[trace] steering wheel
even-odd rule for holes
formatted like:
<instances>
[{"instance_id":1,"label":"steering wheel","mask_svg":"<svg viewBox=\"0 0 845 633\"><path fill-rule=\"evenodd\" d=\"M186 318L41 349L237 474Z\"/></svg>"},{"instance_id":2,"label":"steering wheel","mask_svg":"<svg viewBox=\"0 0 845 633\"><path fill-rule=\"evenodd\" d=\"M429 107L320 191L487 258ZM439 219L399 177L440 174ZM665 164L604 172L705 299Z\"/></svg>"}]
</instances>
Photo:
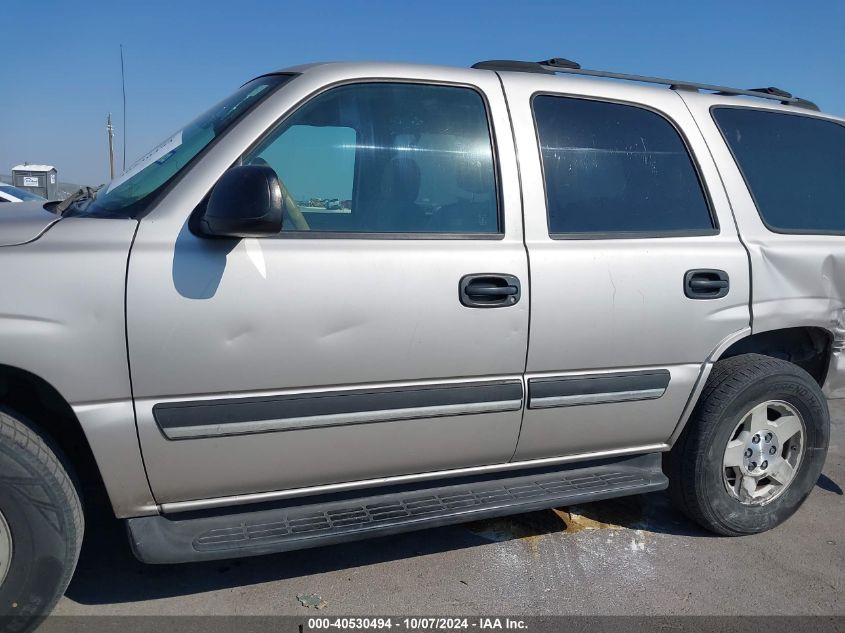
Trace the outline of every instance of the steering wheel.
<instances>
[{"instance_id":1,"label":"steering wheel","mask_svg":"<svg viewBox=\"0 0 845 633\"><path fill-rule=\"evenodd\" d=\"M299 206L292 196L284 183L279 178L279 183L281 188L283 201L283 206L287 214L291 219L296 230L307 231L311 229Z\"/></svg>"}]
</instances>

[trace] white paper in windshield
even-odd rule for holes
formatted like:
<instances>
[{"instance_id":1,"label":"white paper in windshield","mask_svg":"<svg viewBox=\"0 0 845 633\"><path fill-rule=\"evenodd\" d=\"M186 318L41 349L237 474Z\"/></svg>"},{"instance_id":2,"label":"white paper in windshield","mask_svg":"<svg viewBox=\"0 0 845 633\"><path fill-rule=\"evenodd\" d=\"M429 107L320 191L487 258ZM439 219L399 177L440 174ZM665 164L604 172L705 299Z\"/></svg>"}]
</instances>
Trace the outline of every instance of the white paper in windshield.
<instances>
[{"instance_id":1,"label":"white paper in windshield","mask_svg":"<svg viewBox=\"0 0 845 633\"><path fill-rule=\"evenodd\" d=\"M181 130L160 144L137 160L129 169L120 176L109 183L106 193L110 191L135 175L154 162L164 162L182 143L182 132Z\"/></svg>"}]
</instances>

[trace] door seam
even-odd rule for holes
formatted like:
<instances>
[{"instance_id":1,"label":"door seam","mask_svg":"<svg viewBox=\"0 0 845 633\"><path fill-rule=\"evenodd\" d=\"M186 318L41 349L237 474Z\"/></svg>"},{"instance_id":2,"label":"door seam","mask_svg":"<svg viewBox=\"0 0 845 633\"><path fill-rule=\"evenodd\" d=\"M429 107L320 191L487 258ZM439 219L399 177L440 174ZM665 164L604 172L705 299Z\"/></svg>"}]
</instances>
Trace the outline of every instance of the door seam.
<instances>
[{"instance_id":1,"label":"door seam","mask_svg":"<svg viewBox=\"0 0 845 633\"><path fill-rule=\"evenodd\" d=\"M520 206L520 218L522 225L522 243L526 258L526 269L528 277L528 319L527 323L525 357L522 371L523 393L525 394L520 419L519 429L513 451L507 462L512 462L517 454L528 403L528 383L526 378L531 340L531 328L533 293L533 287L531 275L531 260L526 239L525 212L523 189L523 184L517 139L507 91L500 73L496 72L496 76L500 84L507 113L516 164Z\"/></svg>"}]
</instances>

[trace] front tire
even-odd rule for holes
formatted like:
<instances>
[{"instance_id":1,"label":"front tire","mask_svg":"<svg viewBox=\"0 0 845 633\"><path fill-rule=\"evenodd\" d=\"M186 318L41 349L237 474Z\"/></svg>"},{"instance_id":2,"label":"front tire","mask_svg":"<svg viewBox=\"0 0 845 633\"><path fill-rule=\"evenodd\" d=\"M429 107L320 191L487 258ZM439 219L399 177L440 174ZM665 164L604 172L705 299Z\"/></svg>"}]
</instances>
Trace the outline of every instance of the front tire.
<instances>
[{"instance_id":1,"label":"front tire","mask_svg":"<svg viewBox=\"0 0 845 633\"><path fill-rule=\"evenodd\" d=\"M57 454L32 427L19 416L0 409L0 620L4 631L24 632L33 629L52 609L66 588L75 568L81 546L84 526L82 508L76 488Z\"/></svg>"},{"instance_id":2,"label":"front tire","mask_svg":"<svg viewBox=\"0 0 845 633\"><path fill-rule=\"evenodd\" d=\"M815 380L805 371L792 363L756 354L746 354L716 362L697 405L677 443L664 460L670 483L670 494L675 505L690 518L705 528L722 535L737 536L762 532L780 525L797 510L812 490L823 468L829 440L829 414L826 399Z\"/></svg>"}]
</instances>

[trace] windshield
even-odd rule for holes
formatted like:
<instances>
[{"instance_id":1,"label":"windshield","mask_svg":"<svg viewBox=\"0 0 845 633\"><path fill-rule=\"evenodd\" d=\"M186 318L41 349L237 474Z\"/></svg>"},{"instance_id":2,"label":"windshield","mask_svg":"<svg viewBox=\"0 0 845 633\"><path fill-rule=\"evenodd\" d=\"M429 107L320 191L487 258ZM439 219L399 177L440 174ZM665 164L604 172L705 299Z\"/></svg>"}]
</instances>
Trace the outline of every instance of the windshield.
<instances>
[{"instance_id":1,"label":"windshield","mask_svg":"<svg viewBox=\"0 0 845 633\"><path fill-rule=\"evenodd\" d=\"M216 138L223 134L233 123L275 89L290 79L292 75L270 75L252 80L236 92L213 107L145 154L123 173L101 189L93 202L73 209L77 215L132 216L151 196L165 185L196 156Z\"/></svg>"},{"instance_id":2,"label":"windshield","mask_svg":"<svg viewBox=\"0 0 845 633\"><path fill-rule=\"evenodd\" d=\"M2 192L13 196L23 201L32 201L45 200L45 198L25 190L9 185L0 185L0 192Z\"/></svg>"}]
</instances>

